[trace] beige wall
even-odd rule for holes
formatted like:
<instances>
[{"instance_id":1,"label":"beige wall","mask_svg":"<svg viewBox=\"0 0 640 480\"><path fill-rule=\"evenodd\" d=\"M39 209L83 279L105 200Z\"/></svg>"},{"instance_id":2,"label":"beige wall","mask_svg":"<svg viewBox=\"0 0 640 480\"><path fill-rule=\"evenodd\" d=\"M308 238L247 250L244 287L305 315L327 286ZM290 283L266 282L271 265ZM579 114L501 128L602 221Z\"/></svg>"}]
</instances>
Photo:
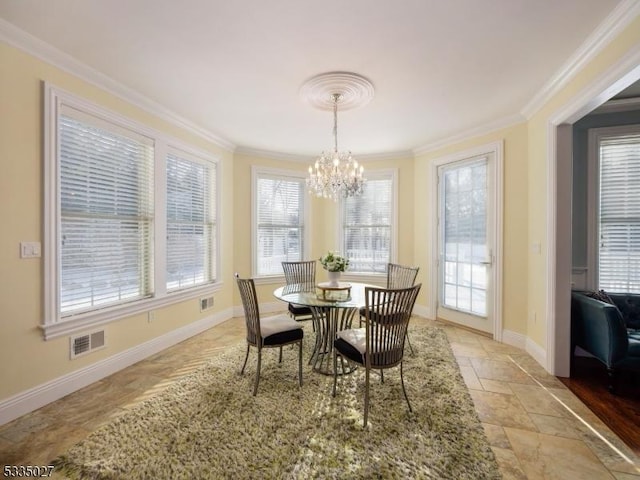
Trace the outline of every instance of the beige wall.
<instances>
[{"instance_id":1,"label":"beige wall","mask_svg":"<svg viewBox=\"0 0 640 480\"><path fill-rule=\"evenodd\" d=\"M547 348L547 290L549 281L547 268L548 236L547 220L548 184L547 157L549 153L548 127L551 117L575 100L582 92L630 54L638 51L640 47L640 18L636 18L626 29L576 75L565 87L542 106L530 120L519 125L479 137L468 139L441 149L417 156L415 160L415 262L421 265L430 265L430 211L431 193L427 190L430 183L430 161L504 138L504 216L503 325L506 330L525 335L528 345L536 345L535 350L542 351ZM430 294L434 287L422 290L418 303L429 305L433 302ZM539 253L532 247L539 243L542 249Z\"/></svg>"},{"instance_id":2,"label":"beige wall","mask_svg":"<svg viewBox=\"0 0 640 480\"><path fill-rule=\"evenodd\" d=\"M43 154L42 150L43 108L42 81L47 82L156 129L208 152L221 159L223 216L221 226L221 249L228 254L221 258L221 272L223 279L231 279L233 250L232 215L223 208L232 205L233 185L233 166L231 153L137 108L73 76L20 51L0 43L0 153L0 216L4 223L0 237L0 337L2 344L0 351L0 400L34 387L116 354L204 317L195 299L157 310L155 320L150 324L143 314L105 325L107 348L73 360L69 360L69 340L67 336L45 341L39 328L43 319L43 258L19 259L19 245L21 241L43 241ZM205 313L209 315L232 308L232 281L226 281L221 291L215 294L215 308Z\"/></svg>"},{"instance_id":3,"label":"beige wall","mask_svg":"<svg viewBox=\"0 0 640 480\"><path fill-rule=\"evenodd\" d=\"M307 172L308 164L302 160L277 160L249 155L236 154L234 160L234 201L233 205L234 227L234 247L233 272L238 272L240 276L246 278L252 276L252 246L251 242L252 228L251 186L252 180L252 166L299 172ZM310 229L311 247L311 258L319 257L317 245L321 244L324 240L324 231L322 227L324 220L320 200L311 199L310 211L311 225L306 225ZM274 289L282 283L282 279L269 283L260 283L256 285L259 303L276 301L272 294ZM234 304L240 305L241 301L236 287L234 285Z\"/></svg>"},{"instance_id":4,"label":"beige wall","mask_svg":"<svg viewBox=\"0 0 640 480\"><path fill-rule=\"evenodd\" d=\"M550 321L547 315L547 293L548 285L547 258L549 246L547 242L548 230L547 220L548 198L548 175L547 164L550 146L548 137L550 120L559 112L571 105L588 89L597 82L610 70L623 61L627 55L638 52L640 48L640 17L636 17L634 21L590 62L559 92L555 95L539 110L532 117L528 123L529 148L528 152L529 196L528 212L529 220L529 244L541 243L541 253L537 254L529 250L528 271L529 283L528 287L529 317L526 333L529 339L544 349L547 338L547 327ZM558 262L571 262L570 258L558 258ZM565 185L560 188L571 188ZM568 229L566 234L571 235Z\"/></svg>"},{"instance_id":5,"label":"beige wall","mask_svg":"<svg viewBox=\"0 0 640 480\"><path fill-rule=\"evenodd\" d=\"M434 161L453 154L498 141L503 141L504 154L503 251L503 328L519 334L526 334L527 278L526 274L527 268L527 135L526 123L518 125L458 143L450 146L417 156L415 160L415 262L429 270L433 269L431 254L432 243L436 232L430 228L434 221L430 216L432 211L432 193L429 189L431 184L431 166ZM429 282L424 285L417 304L432 306L435 300L436 286Z\"/></svg>"},{"instance_id":6,"label":"beige wall","mask_svg":"<svg viewBox=\"0 0 640 480\"><path fill-rule=\"evenodd\" d=\"M0 352L0 401L50 381L203 318L195 301L187 301L158 310L154 323L147 322L145 314L106 324L108 347L85 357L69 361L67 337L44 341L38 325L42 324L43 259L19 259L20 241L43 241L42 81L48 81L59 87L207 151L220 158L222 174L221 265L222 290L217 293L213 315L240 305L233 279L234 270L246 275L251 272L250 227L250 187L251 165L306 170L306 162L272 160L233 154L78 78L5 44L0 44L0 167L0 217L4 222L0 240L0 338L4 342ZM504 139L504 214L503 321L505 329L524 336L543 349L546 345L547 232L547 130L549 117L640 44L640 21L638 17L567 85L527 122L411 158L365 161L365 169L399 168L399 262L422 266L419 280L425 284L417 304L430 306L432 286L428 285L430 266L430 220L429 164L435 159L479 145ZM312 204L312 257L317 258L327 249L336 248L336 206L329 201L313 199ZM273 302L272 291L275 285L260 285L259 290L260 301ZM538 241L542 247L540 254L534 253L530 247Z\"/></svg>"},{"instance_id":7,"label":"beige wall","mask_svg":"<svg viewBox=\"0 0 640 480\"><path fill-rule=\"evenodd\" d=\"M242 276L251 276L251 170L253 166L295 171L306 172L311 160L277 160L251 155L237 154L234 159L234 238L235 250L234 269ZM413 244L414 240L413 219L413 158L393 158L384 160L369 161L360 159L365 167L365 173L383 169L398 169L398 261L408 264L413 264ZM337 233L338 204L331 200L309 197L311 202L311 247L310 258L317 259L328 250L338 250ZM273 291L283 280L276 279L271 283L258 283L257 291L260 304L274 302ZM325 279L325 273L318 262L317 277L319 281ZM234 292L235 305L239 305L240 301L238 293Z\"/></svg>"}]
</instances>

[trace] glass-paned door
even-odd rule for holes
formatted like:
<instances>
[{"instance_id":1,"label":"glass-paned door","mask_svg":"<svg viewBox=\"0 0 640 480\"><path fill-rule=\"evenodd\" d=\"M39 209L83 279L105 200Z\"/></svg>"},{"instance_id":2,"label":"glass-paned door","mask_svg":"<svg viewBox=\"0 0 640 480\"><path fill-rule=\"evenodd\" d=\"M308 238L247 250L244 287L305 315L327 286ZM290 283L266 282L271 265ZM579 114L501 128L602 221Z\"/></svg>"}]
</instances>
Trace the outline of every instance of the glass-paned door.
<instances>
[{"instance_id":1,"label":"glass-paned door","mask_svg":"<svg viewBox=\"0 0 640 480\"><path fill-rule=\"evenodd\" d=\"M492 322L488 317L490 298L489 272L493 258L490 222L493 221L489 190L491 165L487 156L476 158L441 166L439 170L439 263L439 288L438 317L484 331L492 332Z\"/></svg>"}]
</instances>

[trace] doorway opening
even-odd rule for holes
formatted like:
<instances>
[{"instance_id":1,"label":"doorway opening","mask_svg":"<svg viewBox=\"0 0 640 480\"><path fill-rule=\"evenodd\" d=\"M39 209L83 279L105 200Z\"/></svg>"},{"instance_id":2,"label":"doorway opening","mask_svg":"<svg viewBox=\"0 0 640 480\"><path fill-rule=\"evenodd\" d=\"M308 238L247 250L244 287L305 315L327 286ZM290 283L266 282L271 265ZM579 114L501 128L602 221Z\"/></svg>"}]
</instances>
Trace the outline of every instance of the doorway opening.
<instances>
[{"instance_id":1,"label":"doorway opening","mask_svg":"<svg viewBox=\"0 0 640 480\"><path fill-rule=\"evenodd\" d=\"M548 251L546 269L546 302L547 308L546 369L554 375L564 377L570 376L570 302L572 283L572 201L571 196L573 180L572 164L573 160L573 124L626 88L640 79L640 49L613 67L579 95L563 106L549 118L548 129L547 183L548 187L547 217L547 239Z\"/></svg>"}]
</instances>

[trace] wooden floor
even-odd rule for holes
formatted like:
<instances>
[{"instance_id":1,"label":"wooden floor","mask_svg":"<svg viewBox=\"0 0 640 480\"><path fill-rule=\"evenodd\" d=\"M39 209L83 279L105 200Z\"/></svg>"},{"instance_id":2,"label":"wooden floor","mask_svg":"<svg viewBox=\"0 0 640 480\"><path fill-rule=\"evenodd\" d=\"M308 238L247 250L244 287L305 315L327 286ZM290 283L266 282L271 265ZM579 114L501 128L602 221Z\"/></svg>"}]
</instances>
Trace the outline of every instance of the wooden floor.
<instances>
[{"instance_id":1,"label":"wooden floor","mask_svg":"<svg viewBox=\"0 0 640 480\"><path fill-rule=\"evenodd\" d=\"M618 377L616 395L612 394L607 390L608 382L606 367L596 359L584 357L576 357L570 378L559 378L562 382L637 454L640 454L640 374L627 372L621 372Z\"/></svg>"}]
</instances>

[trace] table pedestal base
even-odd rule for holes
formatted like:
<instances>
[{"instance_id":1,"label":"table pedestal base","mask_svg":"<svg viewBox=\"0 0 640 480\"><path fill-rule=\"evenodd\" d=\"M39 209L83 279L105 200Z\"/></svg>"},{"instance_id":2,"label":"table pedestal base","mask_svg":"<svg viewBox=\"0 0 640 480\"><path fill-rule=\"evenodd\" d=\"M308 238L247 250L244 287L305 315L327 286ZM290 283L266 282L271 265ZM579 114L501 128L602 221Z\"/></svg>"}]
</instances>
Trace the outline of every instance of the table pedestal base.
<instances>
[{"instance_id":1,"label":"table pedestal base","mask_svg":"<svg viewBox=\"0 0 640 480\"><path fill-rule=\"evenodd\" d=\"M312 315L315 328L316 338L313 354L310 361L314 370L320 373L333 376L334 372L333 355L335 338L338 331L351 328L353 318L358 309L356 308L336 308L311 306ZM341 357L337 365L337 374L339 375L352 373L356 368L356 366L350 365L346 362Z\"/></svg>"}]
</instances>

